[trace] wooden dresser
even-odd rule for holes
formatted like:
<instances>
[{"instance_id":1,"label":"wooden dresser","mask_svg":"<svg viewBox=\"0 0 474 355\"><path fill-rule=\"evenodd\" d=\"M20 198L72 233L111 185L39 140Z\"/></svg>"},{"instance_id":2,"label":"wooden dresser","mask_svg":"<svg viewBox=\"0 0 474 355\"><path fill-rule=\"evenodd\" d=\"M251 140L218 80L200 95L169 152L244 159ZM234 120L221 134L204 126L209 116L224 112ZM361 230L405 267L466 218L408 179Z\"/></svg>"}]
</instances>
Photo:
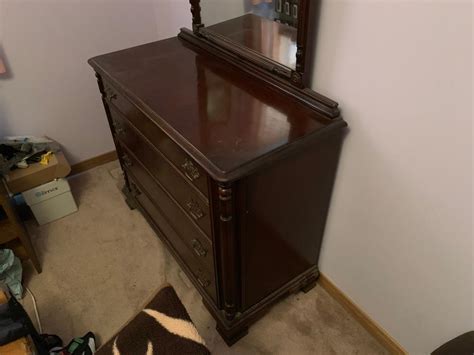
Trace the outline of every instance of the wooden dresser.
<instances>
[{"instance_id":1,"label":"wooden dresser","mask_svg":"<svg viewBox=\"0 0 474 355\"><path fill-rule=\"evenodd\" d=\"M202 295L204 304L217 321L217 329L229 345L245 335L249 327L270 305L288 293L311 288L318 278L318 260L331 193L346 123L340 118L336 103L324 98L318 110L289 93L229 64L183 38L172 38L96 57L88 61L95 71L107 116L126 179L125 191L130 205L138 207Z\"/></svg>"}]
</instances>

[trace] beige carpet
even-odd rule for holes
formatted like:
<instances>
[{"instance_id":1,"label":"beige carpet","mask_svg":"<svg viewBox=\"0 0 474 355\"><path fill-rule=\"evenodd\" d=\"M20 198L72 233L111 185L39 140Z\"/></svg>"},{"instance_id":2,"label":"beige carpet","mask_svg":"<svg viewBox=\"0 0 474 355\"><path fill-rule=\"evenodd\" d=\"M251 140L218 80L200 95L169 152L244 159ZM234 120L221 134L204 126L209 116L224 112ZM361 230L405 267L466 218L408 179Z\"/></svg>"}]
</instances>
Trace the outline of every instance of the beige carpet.
<instances>
[{"instance_id":1,"label":"beige carpet","mask_svg":"<svg viewBox=\"0 0 474 355\"><path fill-rule=\"evenodd\" d=\"M215 330L215 323L201 302L201 298L138 211L130 211L124 201L119 189L121 174L117 163L113 162L72 178L70 182L79 206L79 212L42 227L37 227L35 223L29 223L29 229L43 266L43 274L37 275L30 264L25 264L25 283L32 290L36 297L44 332L58 334L67 342L73 337L93 330L102 344L129 319L160 285L167 281L173 285L211 351L215 354L380 354L387 353L354 319L319 286L306 294L300 293L289 297L278 304L263 318L251 327L248 335L231 348L227 347ZM30 314L32 309L30 297L26 296L24 303Z\"/></svg>"}]
</instances>

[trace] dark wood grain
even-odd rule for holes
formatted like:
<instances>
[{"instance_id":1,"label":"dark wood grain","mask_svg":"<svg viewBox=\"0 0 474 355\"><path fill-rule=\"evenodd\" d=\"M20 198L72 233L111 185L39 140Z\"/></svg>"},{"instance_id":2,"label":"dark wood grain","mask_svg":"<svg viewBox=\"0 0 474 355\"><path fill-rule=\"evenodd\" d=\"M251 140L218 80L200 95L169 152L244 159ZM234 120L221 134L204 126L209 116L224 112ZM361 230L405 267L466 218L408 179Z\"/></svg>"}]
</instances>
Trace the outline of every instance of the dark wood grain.
<instances>
[{"instance_id":1,"label":"dark wood grain","mask_svg":"<svg viewBox=\"0 0 474 355\"><path fill-rule=\"evenodd\" d=\"M289 280L312 268L317 268L328 208L343 135L338 134L317 141L305 150L289 156L275 164L244 179L245 190L241 192L245 195L245 205L239 210L246 212L241 215L241 232L240 236L242 252L242 278L243 290L242 309L247 309L261 300L267 295L280 288Z\"/></svg>"},{"instance_id":2,"label":"dark wood grain","mask_svg":"<svg viewBox=\"0 0 474 355\"><path fill-rule=\"evenodd\" d=\"M192 242L196 235L192 226L186 220L183 215L166 193L153 180L141 166L138 164L131 170L127 168L128 176L138 191L136 198L142 210L144 210L147 219L152 219L152 226L159 228L162 234L160 235L165 242L170 245L172 249L186 266L186 270L189 270L188 276L197 283L199 289L209 295L214 302L217 302L216 290L214 274L214 267L212 254L209 252L203 257L196 255ZM208 251L212 250L212 246L206 242L206 238L201 238L200 241Z\"/></svg>"},{"instance_id":3,"label":"dark wood grain","mask_svg":"<svg viewBox=\"0 0 474 355\"><path fill-rule=\"evenodd\" d=\"M335 120L340 118L340 112L338 107L338 103L308 88L301 88L294 85L277 75L272 75L271 67L266 68L252 61L240 60L242 59L238 51L234 51L226 50L211 42L202 40L202 38L186 28L182 28L177 37L190 44L185 45L195 51L201 53L200 49L204 50L206 54L224 60L229 65L240 72L246 73L253 77L255 81L260 81L262 85L266 85L303 104L326 117Z\"/></svg>"},{"instance_id":4,"label":"dark wood grain","mask_svg":"<svg viewBox=\"0 0 474 355\"><path fill-rule=\"evenodd\" d=\"M218 332L230 346L247 333L250 326L281 298L292 292L310 290L319 276L318 261L328 209L346 123L339 115L336 103L306 89L300 89L245 64L240 65L227 61L207 43L202 42L193 34L186 33L187 41L169 39L93 58L89 61L97 73L106 113L125 175L128 200L134 202L171 252L202 296L204 304L216 320Z\"/></svg>"},{"instance_id":5,"label":"dark wood grain","mask_svg":"<svg viewBox=\"0 0 474 355\"><path fill-rule=\"evenodd\" d=\"M143 134L148 141L161 152L165 155L166 159L170 161L172 165L178 169L181 174L185 175L186 179L191 182L193 186L197 187L202 194L207 197L208 190L207 185L207 174L197 165L190 165L191 157L188 155L155 124L133 104L118 93L110 86L106 89L114 93L109 105L111 109L114 109L117 114L123 115L129 123ZM120 132L115 129L118 134Z\"/></svg>"},{"instance_id":6,"label":"dark wood grain","mask_svg":"<svg viewBox=\"0 0 474 355\"><path fill-rule=\"evenodd\" d=\"M144 111L152 120L161 129L203 167L217 180L224 181L237 178L256 168L253 162L278 153L303 139L307 139L346 123L330 119L276 90L262 85L251 77L231 68L223 62L208 56L200 55L185 46L178 39L169 39L101 56L90 60L91 65L105 77L109 78L120 92ZM203 82L198 80L198 72L203 72L212 79ZM218 105L219 111L213 110Z\"/></svg>"},{"instance_id":7,"label":"dark wood grain","mask_svg":"<svg viewBox=\"0 0 474 355\"><path fill-rule=\"evenodd\" d=\"M112 109L111 112L113 119L120 124L122 132L116 134L122 146L128 148L123 153L122 159L127 166L133 165L131 156L126 151L132 150L141 163L149 167L149 171L155 179L157 179L164 188L172 197L186 214L192 219L194 223L207 234L209 239L212 237L211 229L209 207L207 199L197 192L176 169L168 162L163 154L158 150L150 145L144 137L132 126L122 121L119 115Z\"/></svg>"}]
</instances>

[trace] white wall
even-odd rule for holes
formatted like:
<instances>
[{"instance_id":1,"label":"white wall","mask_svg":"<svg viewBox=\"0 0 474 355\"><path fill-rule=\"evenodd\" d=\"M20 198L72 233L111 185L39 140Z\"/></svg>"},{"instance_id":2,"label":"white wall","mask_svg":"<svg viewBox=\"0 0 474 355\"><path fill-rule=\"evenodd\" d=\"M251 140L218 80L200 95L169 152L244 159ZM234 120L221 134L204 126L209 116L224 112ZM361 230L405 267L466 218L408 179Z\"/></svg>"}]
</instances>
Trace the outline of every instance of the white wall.
<instances>
[{"instance_id":1,"label":"white wall","mask_svg":"<svg viewBox=\"0 0 474 355\"><path fill-rule=\"evenodd\" d=\"M348 295L403 345L411 354L428 353L445 342L464 332L474 329L473 311L472 156L472 100L472 5L470 1L411 1L323 0L313 83L314 89L340 102L344 116L351 127L344 146L322 252L321 269Z\"/></svg>"},{"instance_id":2,"label":"white wall","mask_svg":"<svg viewBox=\"0 0 474 355\"><path fill-rule=\"evenodd\" d=\"M190 10L190 5L189 0L152 0L154 5L155 13L155 22L157 26L157 40L175 36L179 33L179 29L185 27L191 29L192 27L192 16Z\"/></svg>"},{"instance_id":3,"label":"white wall","mask_svg":"<svg viewBox=\"0 0 474 355\"><path fill-rule=\"evenodd\" d=\"M139 0L135 1L113 0L46 0L42 1L0 0L0 42L9 65L10 77L0 76L0 135L16 134L48 135L62 144L72 164L114 149L101 102L93 71L86 62L90 57L176 35L182 25L190 27L189 3L185 0Z\"/></svg>"}]
</instances>

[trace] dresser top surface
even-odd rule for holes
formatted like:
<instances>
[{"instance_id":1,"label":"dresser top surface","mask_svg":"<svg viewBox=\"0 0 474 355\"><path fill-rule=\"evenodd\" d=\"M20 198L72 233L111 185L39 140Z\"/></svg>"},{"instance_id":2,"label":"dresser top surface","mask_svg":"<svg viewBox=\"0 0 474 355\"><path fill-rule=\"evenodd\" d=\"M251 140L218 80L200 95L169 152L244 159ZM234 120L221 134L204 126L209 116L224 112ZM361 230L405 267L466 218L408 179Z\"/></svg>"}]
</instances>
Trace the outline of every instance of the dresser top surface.
<instances>
[{"instance_id":1,"label":"dresser top surface","mask_svg":"<svg viewBox=\"0 0 474 355\"><path fill-rule=\"evenodd\" d=\"M194 49L177 38L169 39L95 57L89 61L96 71L126 95L178 144L193 157L215 178L223 180L245 173L248 166L263 161L274 153L279 152L323 130L336 123L281 92L269 87L247 74L216 58Z\"/></svg>"}]
</instances>

